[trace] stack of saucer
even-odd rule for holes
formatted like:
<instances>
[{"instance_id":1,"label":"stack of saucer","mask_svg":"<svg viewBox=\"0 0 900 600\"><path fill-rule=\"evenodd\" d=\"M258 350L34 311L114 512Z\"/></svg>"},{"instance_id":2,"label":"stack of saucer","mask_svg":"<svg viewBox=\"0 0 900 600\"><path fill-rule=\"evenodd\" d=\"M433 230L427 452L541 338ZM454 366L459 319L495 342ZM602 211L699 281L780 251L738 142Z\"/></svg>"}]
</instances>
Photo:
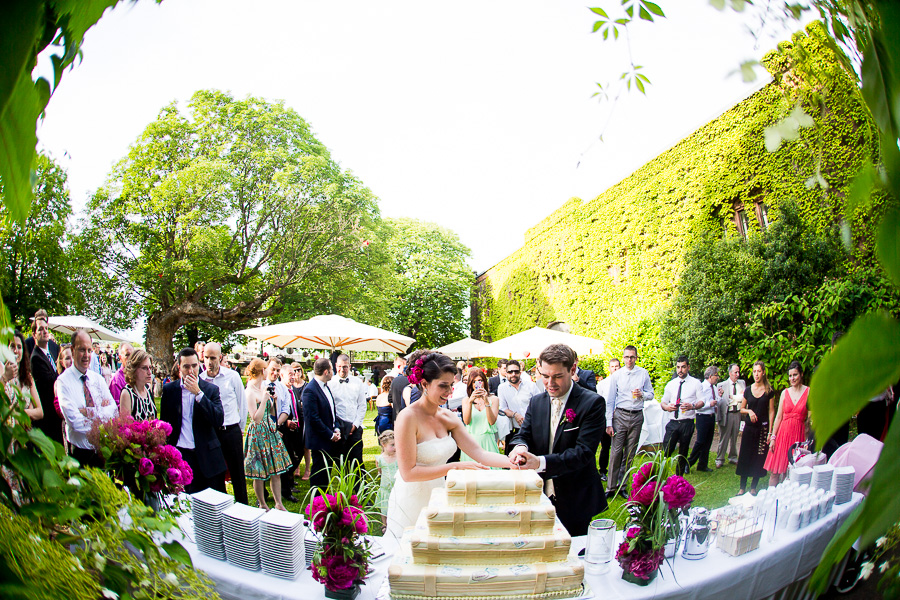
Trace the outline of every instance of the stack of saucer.
<instances>
[{"instance_id":1,"label":"stack of saucer","mask_svg":"<svg viewBox=\"0 0 900 600\"><path fill-rule=\"evenodd\" d=\"M259 519L267 513L262 509L237 503L222 513L224 545L227 561L236 566L255 571L260 569L260 532Z\"/></svg>"},{"instance_id":2,"label":"stack of saucer","mask_svg":"<svg viewBox=\"0 0 900 600\"><path fill-rule=\"evenodd\" d=\"M301 515L273 509L260 518L260 542L262 569L265 574L290 580L296 579L304 568L303 535L303 519Z\"/></svg>"},{"instance_id":3,"label":"stack of saucer","mask_svg":"<svg viewBox=\"0 0 900 600\"><path fill-rule=\"evenodd\" d=\"M843 466L834 468L834 474L832 484L832 490L835 494L834 503L837 505L846 503L851 500L855 478L855 468L851 466Z\"/></svg>"},{"instance_id":4,"label":"stack of saucer","mask_svg":"<svg viewBox=\"0 0 900 600\"><path fill-rule=\"evenodd\" d=\"M809 484L811 483L813 471L810 467L792 467L790 470L790 480L797 483L798 485Z\"/></svg>"},{"instance_id":5,"label":"stack of saucer","mask_svg":"<svg viewBox=\"0 0 900 600\"><path fill-rule=\"evenodd\" d=\"M199 550L206 555L222 560L226 559L225 549L223 541L222 513L234 504L234 500L231 496L209 488L192 495L192 512L194 527L195 539Z\"/></svg>"},{"instance_id":6,"label":"stack of saucer","mask_svg":"<svg viewBox=\"0 0 900 600\"><path fill-rule=\"evenodd\" d=\"M833 474L835 470L834 466L827 464L822 465L818 465L813 468L813 474L811 482L811 487L825 491L831 490Z\"/></svg>"}]
</instances>

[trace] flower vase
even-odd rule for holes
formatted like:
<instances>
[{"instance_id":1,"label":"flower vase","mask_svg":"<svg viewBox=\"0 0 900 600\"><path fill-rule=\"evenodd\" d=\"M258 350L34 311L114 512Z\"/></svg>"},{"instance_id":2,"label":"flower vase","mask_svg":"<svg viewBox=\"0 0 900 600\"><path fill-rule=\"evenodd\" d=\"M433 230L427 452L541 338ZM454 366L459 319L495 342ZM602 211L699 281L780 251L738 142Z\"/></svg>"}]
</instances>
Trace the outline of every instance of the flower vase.
<instances>
[{"instance_id":1,"label":"flower vase","mask_svg":"<svg viewBox=\"0 0 900 600\"><path fill-rule=\"evenodd\" d=\"M156 492L147 492L142 498L142 502L148 507L155 513L160 512L162 505L162 497L160 493Z\"/></svg>"},{"instance_id":2,"label":"flower vase","mask_svg":"<svg viewBox=\"0 0 900 600\"><path fill-rule=\"evenodd\" d=\"M353 600L360 594L360 584L354 584L351 588L339 590L333 590L325 589L325 597L330 599L339 600Z\"/></svg>"},{"instance_id":3,"label":"flower vase","mask_svg":"<svg viewBox=\"0 0 900 600\"><path fill-rule=\"evenodd\" d=\"M641 586L646 586L650 584L656 577L658 573L658 568L649 573L648 579L639 578L633 575L627 571L623 571L622 575L622 579L628 582Z\"/></svg>"}]
</instances>

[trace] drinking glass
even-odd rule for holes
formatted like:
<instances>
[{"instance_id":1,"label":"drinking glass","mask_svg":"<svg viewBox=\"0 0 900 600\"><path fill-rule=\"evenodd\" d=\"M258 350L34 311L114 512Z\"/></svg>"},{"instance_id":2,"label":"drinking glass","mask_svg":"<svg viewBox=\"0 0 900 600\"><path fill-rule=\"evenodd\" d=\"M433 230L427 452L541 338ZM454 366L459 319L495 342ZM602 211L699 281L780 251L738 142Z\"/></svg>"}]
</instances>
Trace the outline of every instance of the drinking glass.
<instances>
[{"instance_id":1,"label":"drinking glass","mask_svg":"<svg viewBox=\"0 0 900 600\"><path fill-rule=\"evenodd\" d=\"M595 519L590 523L586 541L585 556L585 571L592 574L601 574L606 572L613 557L615 545L615 521L610 519Z\"/></svg>"}]
</instances>

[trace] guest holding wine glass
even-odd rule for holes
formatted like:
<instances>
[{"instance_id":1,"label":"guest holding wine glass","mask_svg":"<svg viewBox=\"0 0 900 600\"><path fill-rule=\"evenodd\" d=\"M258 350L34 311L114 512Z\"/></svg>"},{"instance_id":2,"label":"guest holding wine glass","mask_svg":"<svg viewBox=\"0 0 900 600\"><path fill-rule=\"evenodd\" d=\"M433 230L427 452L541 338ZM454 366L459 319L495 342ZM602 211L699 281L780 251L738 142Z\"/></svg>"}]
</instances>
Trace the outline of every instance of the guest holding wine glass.
<instances>
[{"instance_id":1,"label":"guest holding wine glass","mask_svg":"<svg viewBox=\"0 0 900 600\"><path fill-rule=\"evenodd\" d=\"M754 383L745 389L740 411L745 420L736 472L741 477L740 494L745 494L748 478L752 478L750 491L752 495L756 494L760 479L766 475L765 461L768 450L768 438L769 428L775 417L774 391L767 378L764 361L757 361L753 366L752 372Z\"/></svg>"},{"instance_id":2,"label":"guest holding wine glass","mask_svg":"<svg viewBox=\"0 0 900 600\"><path fill-rule=\"evenodd\" d=\"M137 421L147 421L157 418L157 411L151 388L152 362L150 354L144 350L139 349L132 352L125 364L123 370L126 386L122 391L119 399L120 415L130 415Z\"/></svg>"}]
</instances>

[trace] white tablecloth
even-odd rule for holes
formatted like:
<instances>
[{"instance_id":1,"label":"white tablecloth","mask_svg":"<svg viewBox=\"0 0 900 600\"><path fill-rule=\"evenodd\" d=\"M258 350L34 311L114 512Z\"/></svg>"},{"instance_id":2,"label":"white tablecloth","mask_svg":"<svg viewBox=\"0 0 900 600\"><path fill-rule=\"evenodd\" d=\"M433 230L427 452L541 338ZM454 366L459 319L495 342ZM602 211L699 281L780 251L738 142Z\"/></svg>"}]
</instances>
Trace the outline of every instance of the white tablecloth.
<instances>
[{"instance_id":1,"label":"white tablecloth","mask_svg":"<svg viewBox=\"0 0 900 600\"><path fill-rule=\"evenodd\" d=\"M738 557L732 557L712 546L706 559L695 561L684 560L679 554L661 567L659 576L648 586L642 587L623 581L617 561L613 560L608 572L602 575L585 574L597 600L683 599L700 600L760 600L769 598L788 599L803 597L803 584L817 565L826 546L849 513L862 501L862 495L854 494L851 502L835 507L831 514L796 532L779 531L774 540L768 542L768 531L764 532L760 548ZM309 571L305 569L295 581L289 581L242 569L202 554L192 542L193 529L185 525L189 537L181 541L189 552L196 568L205 572L215 584L217 592L225 600L313 600L324 598L324 587L313 579ZM359 596L360 600L375 600L397 546L395 539L378 538L388 555L371 565L373 570ZM573 549L582 550L586 537L573 538ZM180 520L185 524L190 521L187 515Z\"/></svg>"}]
</instances>

